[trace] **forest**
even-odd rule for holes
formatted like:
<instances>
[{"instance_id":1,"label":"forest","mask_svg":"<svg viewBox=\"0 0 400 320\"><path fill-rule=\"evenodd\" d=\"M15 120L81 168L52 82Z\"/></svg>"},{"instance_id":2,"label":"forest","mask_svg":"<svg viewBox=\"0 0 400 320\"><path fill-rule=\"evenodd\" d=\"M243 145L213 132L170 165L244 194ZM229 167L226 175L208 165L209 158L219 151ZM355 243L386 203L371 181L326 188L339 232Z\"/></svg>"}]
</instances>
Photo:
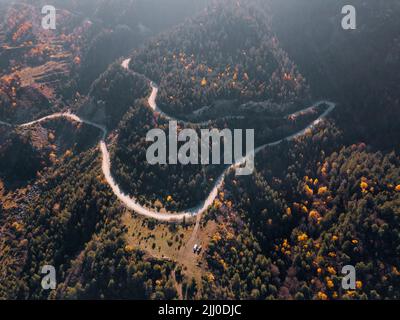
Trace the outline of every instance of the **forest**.
<instances>
[{"instance_id":1,"label":"forest","mask_svg":"<svg viewBox=\"0 0 400 320\"><path fill-rule=\"evenodd\" d=\"M397 252L399 248L399 203L400 197L399 173L399 157L392 153L385 155L379 152L372 152L364 143L336 149L343 138L339 132L331 128L311 138L307 138L296 144L282 146L282 150L268 150L260 161L266 161L266 166L255 165L260 171L248 178L228 180L223 205L212 212L210 218L223 214L229 217L229 222L212 241L207 257L216 281L210 283L209 279L203 279L208 288L205 292L207 298L282 299L379 299L384 298L396 299L400 296L396 284L399 280ZM358 271L357 291L343 291L341 287L340 274L341 267L347 264L355 265ZM226 207L225 203L235 203L233 208Z\"/></svg>"},{"instance_id":2,"label":"forest","mask_svg":"<svg viewBox=\"0 0 400 320\"><path fill-rule=\"evenodd\" d=\"M216 119L210 119L210 124L222 128L255 128L257 146L280 139L305 127L309 122L317 117L318 113L300 117L295 121L290 121L283 116L310 104L307 93L308 89L302 77L274 39L264 16L251 7L238 8L234 6L225 7L221 5L203 13L194 20L190 20L172 32L155 39L145 48L136 50L130 64L130 69L160 84L160 91L156 102L161 109L174 115L191 120L187 115L208 104L219 104L214 110ZM146 160L146 149L150 144L145 142L144 138L149 130L156 128L167 129L168 125L161 117L153 116L146 108L146 101L138 101L119 126L119 132L114 155L114 175L124 190L129 190L129 194L139 195L139 199L146 199L148 205L169 210L187 209L193 207L206 197L213 183L226 167L222 165L204 166L199 165L183 166L169 166L149 165ZM247 39L245 43L237 42L239 32ZM226 61L237 61L236 65L226 65ZM220 116L226 114L231 115L235 114L232 118ZM218 26L219 33L210 32ZM276 94L270 95L271 89L276 90ZM213 52L221 52L218 57ZM179 131L186 126L181 125ZM194 128L201 127L193 124Z\"/></svg>"},{"instance_id":3,"label":"forest","mask_svg":"<svg viewBox=\"0 0 400 320\"><path fill-rule=\"evenodd\" d=\"M283 48L296 62L299 69L307 79L314 96L319 97L329 96L342 105L337 125L341 126L347 137L347 143L355 143L359 141L372 144L375 148L389 152L394 148L399 151L398 141L399 129L397 122L397 113L399 109L399 100L398 96L400 81L398 70L399 66L400 38L398 32L400 25L398 17L400 10L400 3L390 1L373 1L358 0L352 1L357 11L357 29L353 32L343 32L340 23L334 23L341 20L341 8L349 2L343 0L326 3L322 1L292 0L279 1L273 0L268 2L274 14L272 24Z\"/></svg>"},{"instance_id":4,"label":"forest","mask_svg":"<svg viewBox=\"0 0 400 320\"><path fill-rule=\"evenodd\" d=\"M398 115L399 107L399 25L400 5L392 1L356 1L358 29L350 32L340 29L341 7L346 1L329 2L302 0L195 1L177 0L111 0L67 1L55 0L54 4L60 7L60 29L50 36L36 31L30 23L35 6L30 4L20 11L0 3L0 11L11 23L0 27L0 250L0 299L146 299L165 300L182 299L327 300L400 299L400 171ZM168 132L169 120L149 106L152 80L158 86L157 107L178 120L178 132L184 129L254 129L256 147L288 137L304 129L326 111L328 103L300 113L320 100L332 101L336 107L327 117L300 136L265 148L257 154L254 174L238 178L233 171L228 174L213 203L194 225L186 221L170 224L141 217L118 200L103 174L100 147L101 131L84 124L57 118L24 129L16 125L59 111L70 112L105 127L107 132L104 142L110 152L111 174L122 191L143 205L166 215L195 207L208 196L217 179L227 167L223 165L150 165L146 160L146 135L152 128ZM58 283L55 291L42 289L40 269L44 265L56 265ZM356 290L344 290L341 285L343 265L353 265L357 271ZM120 62L130 57L129 69L123 68ZM202 244L201 250L193 250L193 244Z\"/></svg>"},{"instance_id":5,"label":"forest","mask_svg":"<svg viewBox=\"0 0 400 320\"><path fill-rule=\"evenodd\" d=\"M283 103L291 102L302 103L307 99L308 89L303 78L294 64L280 47L278 42L271 31L268 17L251 6L220 5L212 8L169 33L160 37L143 50L137 50L131 61L131 69L147 76L160 85L161 90L158 102L161 108L171 114L187 116L187 114L215 103L219 100L238 100L242 102L257 101L267 101Z\"/></svg>"}]
</instances>

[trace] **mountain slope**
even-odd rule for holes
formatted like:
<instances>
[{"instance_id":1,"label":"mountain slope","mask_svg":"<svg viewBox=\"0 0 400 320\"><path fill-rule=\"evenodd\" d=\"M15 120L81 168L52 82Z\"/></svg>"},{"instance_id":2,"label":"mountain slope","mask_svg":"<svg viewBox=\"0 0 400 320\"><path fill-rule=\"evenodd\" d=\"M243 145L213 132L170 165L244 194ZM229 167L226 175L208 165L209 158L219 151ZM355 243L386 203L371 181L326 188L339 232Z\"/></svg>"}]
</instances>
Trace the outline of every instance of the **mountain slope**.
<instances>
[{"instance_id":1,"label":"mountain slope","mask_svg":"<svg viewBox=\"0 0 400 320\"><path fill-rule=\"evenodd\" d=\"M160 84L159 106L162 110L185 117L191 112L212 104L221 99L246 101L253 100L269 100L282 103L284 102L303 101L307 98L307 87L303 78L289 59L270 30L268 15L249 4L240 2L220 1L217 5L211 6L202 14L152 42L146 49L138 51L132 58L130 68L145 75Z\"/></svg>"}]
</instances>

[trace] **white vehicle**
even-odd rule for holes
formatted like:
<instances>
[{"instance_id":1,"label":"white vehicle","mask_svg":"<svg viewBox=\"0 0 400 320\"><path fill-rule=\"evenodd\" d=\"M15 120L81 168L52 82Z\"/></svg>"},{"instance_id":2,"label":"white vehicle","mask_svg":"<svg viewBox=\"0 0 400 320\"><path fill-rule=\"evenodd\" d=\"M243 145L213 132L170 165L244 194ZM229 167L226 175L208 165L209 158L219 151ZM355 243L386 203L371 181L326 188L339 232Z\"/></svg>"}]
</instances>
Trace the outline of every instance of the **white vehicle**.
<instances>
[{"instance_id":1,"label":"white vehicle","mask_svg":"<svg viewBox=\"0 0 400 320\"><path fill-rule=\"evenodd\" d=\"M198 249L198 245L196 243L193 248L193 252L196 253Z\"/></svg>"}]
</instances>

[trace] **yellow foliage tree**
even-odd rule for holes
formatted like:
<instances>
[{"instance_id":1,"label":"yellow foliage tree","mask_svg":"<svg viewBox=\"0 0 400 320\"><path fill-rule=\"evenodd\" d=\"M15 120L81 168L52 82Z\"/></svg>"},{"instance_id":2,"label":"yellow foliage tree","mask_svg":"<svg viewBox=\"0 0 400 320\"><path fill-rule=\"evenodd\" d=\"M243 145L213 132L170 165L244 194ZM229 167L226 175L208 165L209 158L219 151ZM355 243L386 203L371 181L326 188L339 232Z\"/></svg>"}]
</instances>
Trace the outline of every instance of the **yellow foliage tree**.
<instances>
[{"instance_id":1,"label":"yellow foliage tree","mask_svg":"<svg viewBox=\"0 0 400 320\"><path fill-rule=\"evenodd\" d=\"M333 267L329 266L327 269L330 274L332 275L336 275L336 271Z\"/></svg>"},{"instance_id":2,"label":"yellow foliage tree","mask_svg":"<svg viewBox=\"0 0 400 320\"><path fill-rule=\"evenodd\" d=\"M306 184L304 188L305 192L306 192L307 196L312 197L313 195L313 190Z\"/></svg>"},{"instance_id":3,"label":"yellow foliage tree","mask_svg":"<svg viewBox=\"0 0 400 320\"><path fill-rule=\"evenodd\" d=\"M299 242L306 241L308 240L308 235L306 233L302 233L302 234L297 237L299 238L297 238Z\"/></svg>"},{"instance_id":4,"label":"yellow foliage tree","mask_svg":"<svg viewBox=\"0 0 400 320\"><path fill-rule=\"evenodd\" d=\"M18 232L22 231L24 229L22 225L23 224L17 223L19 222L14 222L12 225L13 228Z\"/></svg>"},{"instance_id":5,"label":"yellow foliage tree","mask_svg":"<svg viewBox=\"0 0 400 320\"><path fill-rule=\"evenodd\" d=\"M134 249L135 248L131 245L126 245L125 247L125 251L128 252L132 252Z\"/></svg>"},{"instance_id":6,"label":"yellow foliage tree","mask_svg":"<svg viewBox=\"0 0 400 320\"><path fill-rule=\"evenodd\" d=\"M208 282L211 283L215 281L215 278L213 274L211 273L209 273L207 277Z\"/></svg>"},{"instance_id":7,"label":"yellow foliage tree","mask_svg":"<svg viewBox=\"0 0 400 320\"><path fill-rule=\"evenodd\" d=\"M368 184L363 178L360 184L360 188L361 188L364 193L368 187Z\"/></svg>"},{"instance_id":8,"label":"yellow foliage tree","mask_svg":"<svg viewBox=\"0 0 400 320\"><path fill-rule=\"evenodd\" d=\"M326 187L320 187L318 190L318 195L324 195L328 192L328 188Z\"/></svg>"},{"instance_id":9,"label":"yellow foliage tree","mask_svg":"<svg viewBox=\"0 0 400 320\"><path fill-rule=\"evenodd\" d=\"M317 298L320 300L327 300L328 298L328 297L325 293L320 291L319 293L318 291Z\"/></svg>"},{"instance_id":10,"label":"yellow foliage tree","mask_svg":"<svg viewBox=\"0 0 400 320\"><path fill-rule=\"evenodd\" d=\"M320 215L318 211L316 210L312 210L311 212L310 210L309 217L311 219L316 219L320 218Z\"/></svg>"}]
</instances>

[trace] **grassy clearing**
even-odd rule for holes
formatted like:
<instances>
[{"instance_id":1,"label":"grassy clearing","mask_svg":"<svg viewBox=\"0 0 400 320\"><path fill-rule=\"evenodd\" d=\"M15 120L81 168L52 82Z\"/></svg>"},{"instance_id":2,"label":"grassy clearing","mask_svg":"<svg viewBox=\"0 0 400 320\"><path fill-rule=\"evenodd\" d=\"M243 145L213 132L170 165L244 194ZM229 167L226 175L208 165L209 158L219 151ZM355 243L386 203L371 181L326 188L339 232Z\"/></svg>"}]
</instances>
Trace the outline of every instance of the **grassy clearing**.
<instances>
[{"instance_id":1,"label":"grassy clearing","mask_svg":"<svg viewBox=\"0 0 400 320\"><path fill-rule=\"evenodd\" d=\"M134 248L140 249L155 257L176 260L179 252L189 239L193 230L193 226L187 226L167 224L156 222L138 216L134 216L128 211L123 215L122 220L123 224L127 227L127 243Z\"/></svg>"},{"instance_id":2,"label":"grassy clearing","mask_svg":"<svg viewBox=\"0 0 400 320\"><path fill-rule=\"evenodd\" d=\"M206 264L204 260L204 254L212 237L218 228L218 224L214 221L209 221L202 227L196 229L194 225L185 226L179 225L164 224L159 222L149 220L126 211L122 218L122 222L127 228L126 237L127 245L135 249L139 249L144 251L151 256L162 259L168 259L176 262L181 269L186 280L190 282L193 277L196 281L200 289L201 287L201 278L206 272ZM195 254L192 247L196 244L200 245L204 248L200 254ZM176 283L177 291L182 293L182 283Z\"/></svg>"}]
</instances>

